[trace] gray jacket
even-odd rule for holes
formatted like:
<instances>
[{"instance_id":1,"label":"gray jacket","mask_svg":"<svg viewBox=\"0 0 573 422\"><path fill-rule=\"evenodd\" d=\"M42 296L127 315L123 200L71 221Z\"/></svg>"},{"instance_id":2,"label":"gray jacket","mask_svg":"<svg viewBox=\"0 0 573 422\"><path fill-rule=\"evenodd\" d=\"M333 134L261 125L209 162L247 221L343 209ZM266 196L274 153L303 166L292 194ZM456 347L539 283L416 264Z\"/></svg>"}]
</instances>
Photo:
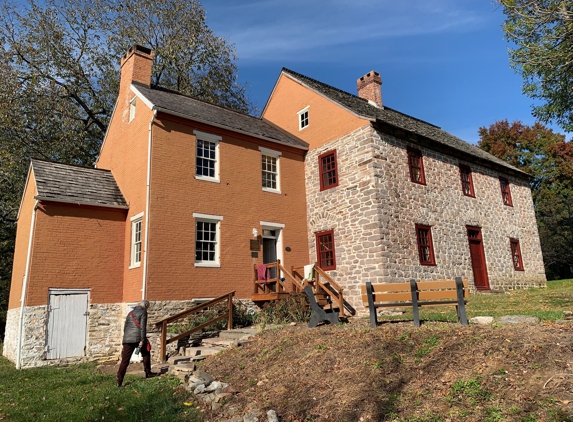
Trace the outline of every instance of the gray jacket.
<instances>
[{"instance_id":1,"label":"gray jacket","mask_svg":"<svg viewBox=\"0 0 573 422\"><path fill-rule=\"evenodd\" d=\"M146 338L147 312L143 307L137 306L127 315L124 327L124 332L123 339L122 343L138 343L142 341ZM136 325L139 324L139 327Z\"/></svg>"}]
</instances>

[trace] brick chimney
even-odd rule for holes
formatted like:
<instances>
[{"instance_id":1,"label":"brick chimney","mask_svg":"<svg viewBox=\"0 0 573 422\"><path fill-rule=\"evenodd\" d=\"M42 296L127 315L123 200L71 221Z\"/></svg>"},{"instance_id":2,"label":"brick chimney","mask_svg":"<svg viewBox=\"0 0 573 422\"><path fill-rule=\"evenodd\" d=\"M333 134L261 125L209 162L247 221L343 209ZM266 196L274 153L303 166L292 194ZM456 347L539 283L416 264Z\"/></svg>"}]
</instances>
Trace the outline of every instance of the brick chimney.
<instances>
[{"instance_id":1,"label":"brick chimney","mask_svg":"<svg viewBox=\"0 0 573 422\"><path fill-rule=\"evenodd\" d=\"M133 82L139 82L149 86L151 82L152 66L154 54L153 50L139 45L134 44L127 52L121 60L121 86L129 86Z\"/></svg>"},{"instance_id":2,"label":"brick chimney","mask_svg":"<svg viewBox=\"0 0 573 422\"><path fill-rule=\"evenodd\" d=\"M366 99L374 103L379 107L382 108L382 93L381 88L382 82L380 74L374 71L372 71L357 80L357 86L358 96L362 98Z\"/></svg>"}]
</instances>

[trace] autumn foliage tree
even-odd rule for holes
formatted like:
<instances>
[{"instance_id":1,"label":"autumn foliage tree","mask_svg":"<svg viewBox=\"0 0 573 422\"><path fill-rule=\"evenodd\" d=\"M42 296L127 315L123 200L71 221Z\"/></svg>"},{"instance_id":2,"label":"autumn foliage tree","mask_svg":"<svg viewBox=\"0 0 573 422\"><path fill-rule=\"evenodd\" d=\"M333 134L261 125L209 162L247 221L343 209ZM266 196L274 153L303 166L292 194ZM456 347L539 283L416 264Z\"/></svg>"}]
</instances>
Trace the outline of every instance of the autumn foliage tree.
<instances>
[{"instance_id":1,"label":"autumn foliage tree","mask_svg":"<svg viewBox=\"0 0 573 422\"><path fill-rule=\"evenodd\" d=\"M30 157L91 166L97 155L113 110L118 90L120 57L135 43L155 50L152 79L153 84L172 89L242 112L251 112L253 108L245 93L245 87L238 84L235 48L226 40L218 36L206 25L204 8L198 0L22 0L12 4L5 0L0 3L0 328L2 336L10 281L15 232L15 221Z\"/></svg>"},{"instance_id":2,"label":"autumn foliage tree","mask_svg":"<svg viewBox=\"0 0 573 422\"><path fill-rule=\"evenodd\" d=\"M538 122L529 127L518 121L510 123L506 120L496 122L487 128L482 126L479 130L480 139L478 146L482 149L533 176L530 182L546 271L549 279L571 277L569 268L573 266L573 146L566 140L564 135L556 133Z\"/></svg>"}]
</instances>

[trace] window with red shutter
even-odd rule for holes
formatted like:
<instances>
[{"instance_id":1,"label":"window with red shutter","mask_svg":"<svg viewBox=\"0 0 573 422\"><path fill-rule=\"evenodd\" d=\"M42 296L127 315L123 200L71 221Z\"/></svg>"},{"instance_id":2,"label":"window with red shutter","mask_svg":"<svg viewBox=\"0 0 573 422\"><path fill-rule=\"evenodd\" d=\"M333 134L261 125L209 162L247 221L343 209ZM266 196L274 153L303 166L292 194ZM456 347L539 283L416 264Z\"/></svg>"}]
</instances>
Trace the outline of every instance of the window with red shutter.
<instances>
[{"instance_id":1,"label":"window with red shutter","mask_svg":"<svg viewBox=\"0 0 573 422\"><path fill-rule=\"evenodd\" d=\"M337 158L336 150L332 151L329 151L323 154L318 157L319 163L320 187L321 191L332 188L338 186Z\"/></svg>"},{"instance_id":2,"label":"window with red shutter","mask_svg":"<svg viewBox=\"0 0 573 422\"><path fill-rule=\"evenodd\" d=\"M514 268L517 271L522 271L524 270L521 253L520 248L519 240L515 239L510 239L510 243L512 256L512 260Z\"/></svg>"},{"instance_id":3,"label":"window with red shutter","mask_svg":"<svg viewBox=\"0 0 573 422\"><path fill-rule=\"evenodd\" d=\"M460 171L460 175L462 187L462 191L465 196L475 197L473 183L471 168L469 166L460 164L459 167Z\"/></svg>"},{"instance_id":4,"label":"window with red shutter","mask_svg":"<svg viewBox=\"0 0 573 422\"><path fill-rule=\"evenodd\" d=\"M512 203L509 181L505 178L501 177L499 177L500 183L500 187L502 196L503 204L509 206L513 206Z\"/></svg>"},{"instance_id":5,"label":"window with red shutter","mask_svg":"<svg viewBox=\"0 0 573 422\"><path fill-rule=\"evenodd\" d=\"M418 248L420 264L423 265L435 265L435 260L434 255L432 238L431 231L431 227L427 226L419 225L415 225Z\"/></svg>"},{"instance_id":6,"label":"window with red shutter","mask_svg":"<svg viewBox=\"0 0 573 422\"><path fill-rule=\"evenodd\" d=\"M335 248L334 241L334 234L333 230L329 230L324 232L316 233L317 260L319 267L325 270L335 270L336 268Z\"/></svg>"},{"instance_id":7,"label":"window with red shutter","mask_svg":"<svg viewBox=\"0 0 573 422\"><path fill-rule=\"evenodd\" d=\"M424 171L423 164L423 157L421 151L417 149L409 148L407 150L408 159L408 163L410 172L411 181L415 183L422 184L426 184Z\"/></svg>"}]
</instances>

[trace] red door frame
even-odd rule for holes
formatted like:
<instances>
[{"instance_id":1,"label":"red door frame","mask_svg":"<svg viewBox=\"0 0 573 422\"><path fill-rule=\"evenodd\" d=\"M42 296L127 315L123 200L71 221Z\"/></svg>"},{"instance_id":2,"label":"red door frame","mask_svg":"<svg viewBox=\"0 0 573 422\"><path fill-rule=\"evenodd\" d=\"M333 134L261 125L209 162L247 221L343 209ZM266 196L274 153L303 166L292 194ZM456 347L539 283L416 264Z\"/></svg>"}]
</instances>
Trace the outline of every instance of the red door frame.
<instances>
[{"instance_id":1,"label":"red door frame","mask_svg":"<svg viewBox=\"0 0 573 422\"><path fill-rule=\"evenodd\" d=\"M470 250L470 256L474 278L474 284L477 290L490 290L489 282L482 237L481 228L472 226L466 226L469 246ZM476 269L474 264L481 258L481 268ZM476 248L472 248L472 244L477 246L477 254L480 256L475 256ZM470 231L477 232L474 236L470 236Z\"/></svg>"}]
</instances>

